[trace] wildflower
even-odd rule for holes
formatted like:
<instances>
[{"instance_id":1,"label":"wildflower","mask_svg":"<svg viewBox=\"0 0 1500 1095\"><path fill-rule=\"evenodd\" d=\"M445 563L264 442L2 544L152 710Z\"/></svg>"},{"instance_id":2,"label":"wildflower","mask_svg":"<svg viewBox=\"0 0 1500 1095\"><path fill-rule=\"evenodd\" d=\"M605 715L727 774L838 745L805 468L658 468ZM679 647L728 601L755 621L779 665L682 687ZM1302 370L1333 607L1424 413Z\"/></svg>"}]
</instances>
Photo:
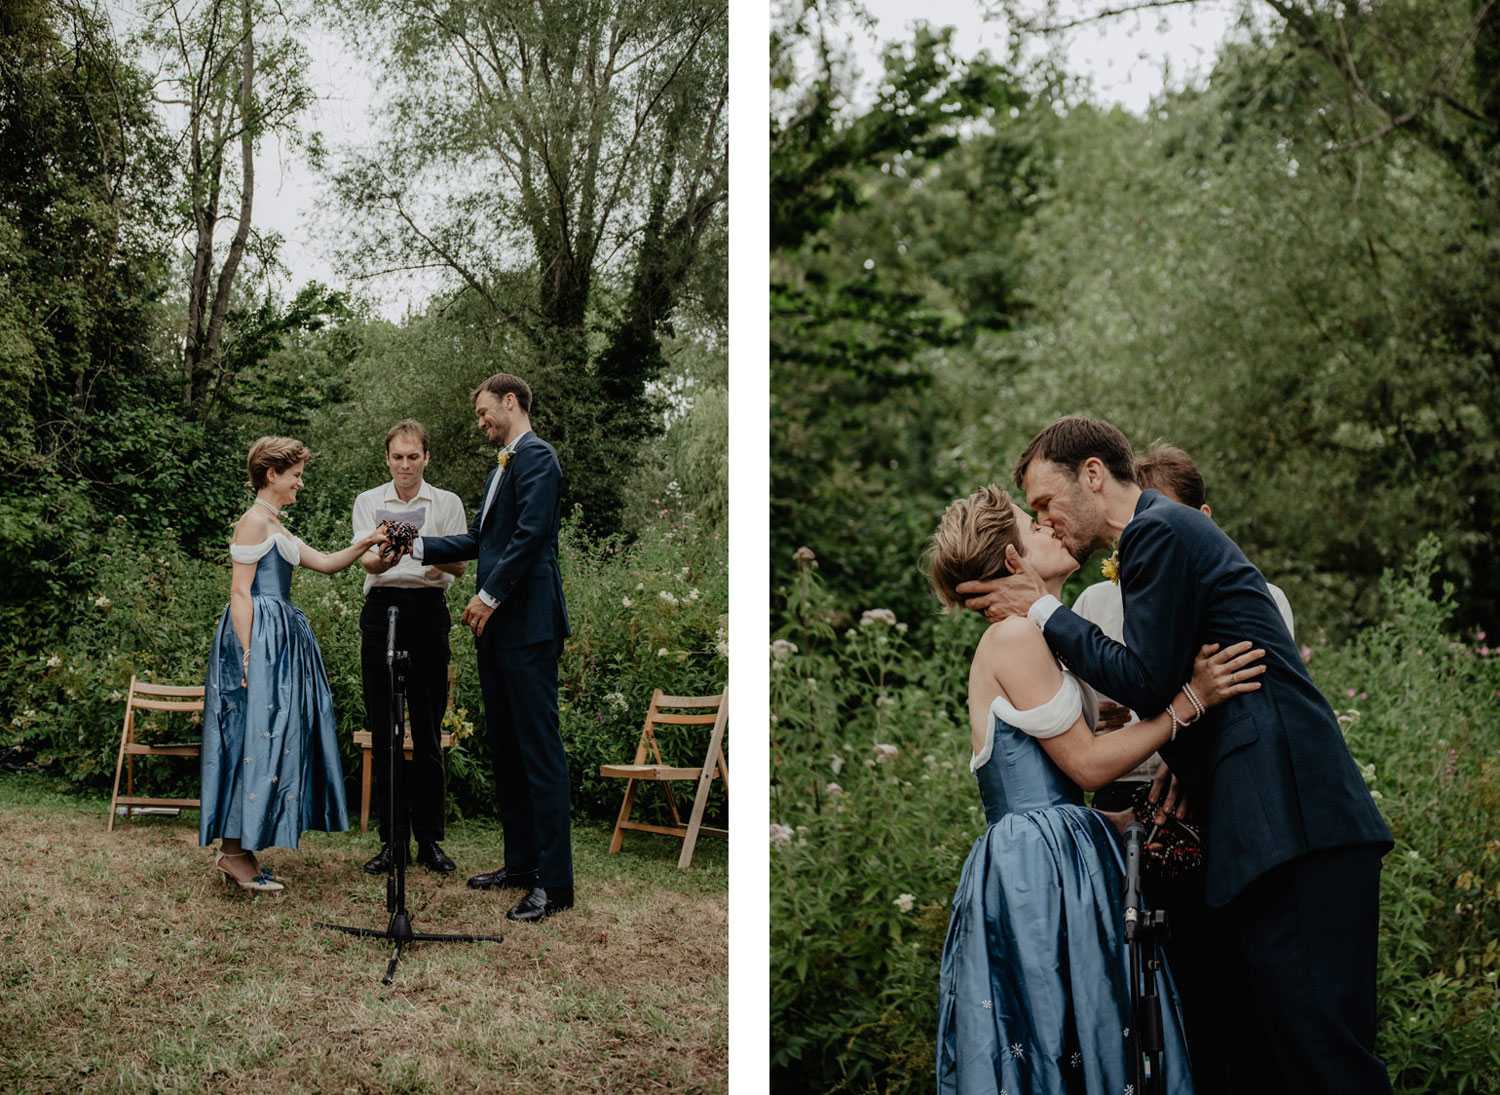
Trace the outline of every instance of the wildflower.
<instances>
[{"instance_id":1,"label":"wildflower","mask_svg":"<svg viewBox=\"0 0 1500 1095\"><path fill-rule=\"evenodd\" d=\"M816 563L816 556L809 547L802 546L795 551L793 556L794 560L800 563Z\"/></svg>"},{"instance_id":2,"label":"wildflower","mask_svg":"<svg viewBox=\"0 0 1500 1095\"><path fill-rule=\"evenodd\" d=\"M790 845L795 835L794 830L788 826L772 823L770 827L770 842L779 847L784 847Z\"/></svg>"},{"instance_id":3,"label":"wildflower","mask_svg":"<svg viewBox=\"0 0 1500 1095\"><path fill-rule=\"evenodd\" d=\"M46 664L48 668L58 668L62 663L61 656L53 655L47 659Z\"/></svg>"},{"instance_id":4,"label":"wildflower","mask_svg":"<svg viewBox=\"0 0 1500 1095\"><path fill-rule=\"evenodd\" d=\"M1487 644L1478 648L1478 653L1482 656L1489 656L1491 652L1491 649Z\"/></svg>"},{"instance_id":5,"label":"wildflower","mask_svg":"<svg viewBox=\"0 0 1500 1095\"><path fill-rule=\"evenodd\" d=\"M898 633L905 634L908 630L908 625L904 622L899 622L895 625Z\"/></svg>"},{"instance_id":6,"label":"wildflower","mask_svg":"<svg viewBox=\"0 0 1500 1095\"><path fill-rule=\"evenodd\" d=\"M1370 793L1372 800L1379 801L1383 799L1383 794L1378 790L1371 790Z\"/></svg>"},{"instance_id":7,"label":"wildflower","mask_svg":"<svg viewBox=\"0 0 1500 1095\"><path fill-rule=\"evenodd\" d=\"M1305 663L1310 661L1313 653L1312 648L1304 643L1300 648L1300 652L1302 659Z\"/></svg>"},{"instance_id":8,"label":"wildflower","mask_svg":"<svg viewBox=\"0 0 1500 1095\"><path fill-rule=\"evenodd\" d=\"M1368 699L1368 693L1364 691L1360 691L1358 698L1362 701Z\"/></svg>"},{"instance_id":9,"label":"wildflower","mask_svg":"<svg viewBox=\"0 0 1500 1095\"><path fill-rule=\"evenodd\" d=\"M915 895L908 893L903 893L893 900L892 904L896 906L901 913L906 914L910 913L915 903Z\"/></svg>"},{"instance_id":10,"label":"wildflower","mask_svg":"<svg viewBox=\"0 0 1500 1095\"><path fill-rule=\"evenodd\" d=\"M669 655L669 651L667 647L663 647L658 649L657 654L657 658L666 657Z\"/></svg>"},{"instance_id":11,"label":"wildflower","mask_svg":"<svg viewBox=\"0 0 1500 1095\"><path fill-rule=\"evenodd\" d=\"M640 592L644 591L645 587L644 582L639 582L635 588L636 592Z\"/></svg>"},{"instance_id":12,"label":"wildflower","mask_svg":"<svg viewBox=\"0 0 1500 1095\"><path fill-rule=\"evenodd\" d=\"M726 659L729 655L729 647L726 641L721 640L715 643L715 648L717 655Z\"/></svg>"},{"instance_id":13,"label":"wildflower","mask_svg":"<svg viewBox=\"0 0 1500 1095\"><path fill-rule=\"evenodd\" d=\"M1451 748L1446 752L1445 781L1450 783L1455 779L1457 764L1457 751Z\"/></svg>"},{"instance_id":14,"label":"wildflower","mask_svg":"<svg viewBox=\"0 0 1500 1095\"><path fill-rule=\"evenodd\" d=\"M1376 770L1374 763L1366 764L1360 764L1356 761L1358 769L1362 777L1367 784L1375 782Z\"/></svg>"},{"instance_id":15,"label":"wildflower","mask_svg":"<svg viewBox=\"0 0 1500 1095\"><path fill-rule=\"evenodd\" d=\"M628 704L622 692L613 692L607 694L603 697L604 701L617 711L626 711Z\"/></svg>"},{"instance_id":16,"label":"wildflower","mask_svg":"<svg viewBox=\"0 0 1500 1095\"><path fill-rule=\"evenodd\" d=\"M680 569L679 573L681 577L685 578L689 576L691 572L690 567L685 566Z\"/></svg>"},{"instance_id":17,"label":"wildflower","mask_svg":"<svg viewBox=\"0 0 1500 1095\"><path fill-rule=\"evenodd\" d=\"M824 789L824 793L830 798L836 798L846 793L837 782L828 782Z\"/></svg>"},{"instance_id":18,"label":"wildflower","mask_svg":"<svg viewBox=\"0 0 1500 1095\"><path fill-rule=\"evenodd\" d=\"M1415 861L1420 861L1422 857L1418 851L1414 849L1408 849L1406 853L1407 857Z\"/></svg>"},{"instance_id":19,"label":"wildflower","mask_svg":"<svg viewBox=\"0 0 1500 1095\"><path fill-rule=\"evenodd\" d=\"M103 609L107 609L111 607L112 603L106 595L102 594L92 602L97 607Z\"/></svg>"},{"instance_id":20,"label":"wildflower","mask_svg":"<svg viewBox=\"0 0 1500 1095\"><path fill-rule=\"evenodd\" d=\"M839 754L835 753L830 756L830 765L834 774L837 775L845 764L845 759Z\"/></svg>"},{"instance_id":21,"label":"wildflower","mask_svg":"<svg viewBox=\"0 0 1500 1095\"><path fill-rule=\"evenodd\" d=\"M698 601L701 597L701 592L695 587L690 589L686 599L690 601Z\"/></svg>"},{"instance_id":22,"label":"wildflower","mask_svg":"<svg viewBox=\"0 0 1500 1095\"><path fill-rule=\"evenodd\" d=\"M886 707L893 706L895 701L886 696L882 695L877 697L874 704L878 707Z\"/></svg>"},{"instance_id":23,"label":"wildflower","mask_svg":"<svg viewBox=\"0 0 1500 1095\"><path fill-rule=\"evenodd\" d=\"M1346 689L1346 696L1349 698L1354 698L1356 694L1355 689L1351 688Z\"/></svg>"},{"instance_id":24,"label":"wildflower","mask_svg":"<svg viewBox=\"0 0 1500 1095\"><path fill-rule=\"evenodd\" d=\"M875 758L877 761L882 763L886 760L897 755L899 751L897 747L891 744L878 743L874 746Z\"/></svg>"},{"instance_id":25,"label":"wildflower","mask_svg":"<svg viewBox=\"0 0 1500 1095\"><path fill-rule=\"evenodd\" d=\"M623 596L621 600L622 606L627 608L632 607L632 602L629 596Z\"/></svg>"},{"instance_id":26,"label":"wildflower","mask_svg":"<svg viewBox=\"0 0 1500 1095\"><path fill-rule=\"evenodd\" d=\"M859 626L863 628L878 623L884 623L893 628L897 623L895 613L888 609L869 609L862 613Z\"/></svg>"},{"instance_id":27,"label":"wildflower","mask_svg":"<svg viewBox=\"0 0 1500 1095\"><path fill-rule=\"evenodd\" d=\"M789 658L798 653L798 647L788 640L778 639L773 642L770 648L773 659L778 662L786 662Z\"/></svg>"},{"instance_id":28,"label":"wildflower","mask_svg":"<svg viewBox=\"0 0 1500 1095\"><path fill-rule=\"evenodd\" d=\"M659 599L669 604L674 605L678 604L678 598L666 589L659 592Z\"/></svg>"}]
</instances>

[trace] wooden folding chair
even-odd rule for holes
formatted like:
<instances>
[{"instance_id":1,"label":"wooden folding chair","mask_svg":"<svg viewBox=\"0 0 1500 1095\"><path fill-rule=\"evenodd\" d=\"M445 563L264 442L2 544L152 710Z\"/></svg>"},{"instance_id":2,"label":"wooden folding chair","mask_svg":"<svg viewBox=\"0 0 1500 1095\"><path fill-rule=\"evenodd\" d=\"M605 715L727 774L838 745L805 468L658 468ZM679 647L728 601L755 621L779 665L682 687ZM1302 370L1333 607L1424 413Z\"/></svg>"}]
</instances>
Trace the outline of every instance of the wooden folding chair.
<instances>
[{"instance_id":1,"label":"wooden folding chair","mask_svg":"<svg viewBox=\"0 0 1500 1095\"><path fill-rule=\"evenodd\" d=\"M204 689L203 685L191 686L160 685L138 681L133 674L130 681L109 815L107 831L112 831L118 806L125 805L127 818L136 807L159 807L200 808L200 799L168 798L135 795L133 785L133 761L135 756L150 755L158 756L199 757L201 745L194 743L146 745L135 741L135 711L142 710L193 713L202 713L204 706ZM120 779L122 768L126 775L126 795L119 794Z\"/></svg>"},{"instance_id":2,"label":"wooden folding chair","mask_svg":"<svg viewBox=\"0 0 1500 1095\"><path fill-rule=\"evenodd\" d=\"M711 784L715 777L721 778L728 793L727 765L723 753L723 741L727 723L727 689L715 697L668 697L658 688L653 694L633 764L626 765L601 765L600 774L605 777L627 779L623 802L608 850L610 854L619 853L625 829L677 836L685 842L677 865L682 869L689 867L699 833L728 838L727 830L703 826L702 821ZM656 726L669 725L712 725L708 748L700 767L675 767L665 764L655 735ZM667 826L630 821L637 785L641 781L660 782L664 788L675 825ZM683 825L670 781L696 781L697 785L689 821ZM696 713L687 713L683 710L706 709Z\"/></svg>"},{"instance_id":3,"label":"wooden folding chair","mask_svg":"<svg viewBox=\"0 0 1500 1095\"><path fill-rule=\"evenodd\" d=\"M371 807L373 775L372 760L372 734L367 728L353 733L353 740L362 749L361 784L361 808L360 817L361 831L367 831ZM448 682L446 710L451 711L455 703L456 665L450 664L448 668ZM403 743L405 759L410 762L413 755L414 743L409 729L405 728ZM446 752L455 742L451 732L440 731L440 748Z\"/></svg>"}]
</instances>

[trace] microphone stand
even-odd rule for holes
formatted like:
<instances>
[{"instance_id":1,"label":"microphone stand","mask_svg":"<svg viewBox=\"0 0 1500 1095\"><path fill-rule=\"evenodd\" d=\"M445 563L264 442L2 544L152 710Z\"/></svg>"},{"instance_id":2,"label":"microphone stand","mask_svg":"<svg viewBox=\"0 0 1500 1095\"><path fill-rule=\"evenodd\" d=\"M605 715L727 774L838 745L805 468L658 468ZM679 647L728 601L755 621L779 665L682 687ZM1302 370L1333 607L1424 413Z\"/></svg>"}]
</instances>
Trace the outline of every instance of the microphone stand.
<instances>
[{"instance_id":1,"label":"microphone stand","mask_svg":"<svg viewBox=\"0 0 1500 1095\"><path fill-rule=\"evenodd\" d=\"M1168 938L1169 928L1165 911L1143 909L1140 890L1140 868L1144 845L1148 838L1145 826L1133 821L1125 829L1126 862L1124 935L1128 950L1132 1027L1127 1041L1134 1064L1134 1091L1139 1095L1154 1095L1162 1090L1162 1067L1164 1044L1160 999L1156 989L1156 974L1163 967L1157 945Z\"/></svg>"},{"instance_id":2,"label":"microphone stand","mask_svg":"<svg viewBox=\"0 0 1500 1095\"><path fill-rule=\"evenodd\" d=\"M399 607L388 608L388 626L386 658L390 684L390 731L388 739L389 755L385 801L381 806L387 816L393 851L386 881L386 910L390 918L385 931L316 922L315 926L361 937L394 941L394 948L381 983L390 985L404 948L411 942L501 942L504 937L497 935L415 933L406 904L405 874L408 849L409 805L400 795L403 778L404 706L406 674L410 664L409 653L394 650Z\"/></svg>"}]
</instances>

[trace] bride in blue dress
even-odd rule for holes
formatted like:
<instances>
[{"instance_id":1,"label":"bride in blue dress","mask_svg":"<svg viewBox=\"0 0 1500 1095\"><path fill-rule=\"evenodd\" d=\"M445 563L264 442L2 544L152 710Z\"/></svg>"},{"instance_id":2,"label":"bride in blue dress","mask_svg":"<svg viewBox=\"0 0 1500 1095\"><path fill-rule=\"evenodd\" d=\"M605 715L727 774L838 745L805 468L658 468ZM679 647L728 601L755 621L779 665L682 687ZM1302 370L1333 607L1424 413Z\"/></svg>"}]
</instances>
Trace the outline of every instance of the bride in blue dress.
<instances>
[{"instance_id":1,"label":"bride in blue dress","mask_svg":"<svg viewBox=\"0 0 1500 1095\"><path fill-rule=\"evenodd\" d=\"M222 841L216 865L227 881L258 892L284 888L254 853L269 846L296 847L304 830L341 831L349 828L331 693L318 645L305 616L289 599L292 570L296 565L327 574L340 572L387 537L382 528L331 555L318 552L287 532L280 519L281 509L294 502L310 451L291 438L263 437L249 449L248 467L254 502L236 525L230 549L233 565L230 601L219 623L210 652L206 680L200 767L200 846Z\"/></svg>"},{"instance_id":2,"label":"bride in blue dress","mask_svg":"<svg viewBox=\"0 0 1500 1095\"><path fill-rule=\"evenodd\" d=\"M1058 663L1038 628L1025 618L1009 618L988 628L976 649L968 681L973 760L987 825L963 866L941 962L936 1083L939 1095L1131 1095L1135 1072L1127 1046L1130 1010L1128 958L1123 938L1123 857L1114 826L1123 827L1131 815L1105 815L1084 806L1084 791L1100 788L1150 755L1198 715L1186 689L1173 697L1171 711L1098 737L1093 732L1098 706L1091 689ZM1004 574L1007 546L1030 558L1054 595L1079 564L1048 529L1040 526L999 487L991 486L949 506L929 548L933 589L950 608L963 605L955 586L964 581ZM1202 648L1189 685L1206 707L1255 688L1263 666L1246 667L1264 654L1245 642L1226 649ZM1158 1090L1173 1095L1191 1095L1192 1086L1177 1000L1165 968L1155 976L1163 1008L1163 1063Z\"/></svg>"}]
</instances>

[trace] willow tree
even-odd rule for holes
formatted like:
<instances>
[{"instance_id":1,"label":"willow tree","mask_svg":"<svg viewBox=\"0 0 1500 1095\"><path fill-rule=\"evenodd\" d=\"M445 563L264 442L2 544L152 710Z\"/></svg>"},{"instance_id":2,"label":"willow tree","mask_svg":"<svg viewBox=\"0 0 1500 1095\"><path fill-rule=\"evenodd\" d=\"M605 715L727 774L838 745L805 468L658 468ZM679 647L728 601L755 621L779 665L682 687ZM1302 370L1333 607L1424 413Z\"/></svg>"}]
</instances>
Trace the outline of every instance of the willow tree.
<instances>
[{"instance_id":1,"label":"willow tree","mask_svg":"<svg viewBox=\"0 0 1500 1095\"><path fill-rule=\"evenodd\" d=\"M384 139L352 156L337 177L338 195L360 226L344 257L357 277L418 269L444 271L452 288L478 301L493 359L470 370L508 364L538 382L540 424L569 451L570 501L583 503L586 517L598 530L615 527L621 506L619 470L658 420L648 387L662 369L660 341L704 263L722 265L727 187L727 4L721 0L343 0L344 25L380 66Z\"/></svg>"}]
</instances>

